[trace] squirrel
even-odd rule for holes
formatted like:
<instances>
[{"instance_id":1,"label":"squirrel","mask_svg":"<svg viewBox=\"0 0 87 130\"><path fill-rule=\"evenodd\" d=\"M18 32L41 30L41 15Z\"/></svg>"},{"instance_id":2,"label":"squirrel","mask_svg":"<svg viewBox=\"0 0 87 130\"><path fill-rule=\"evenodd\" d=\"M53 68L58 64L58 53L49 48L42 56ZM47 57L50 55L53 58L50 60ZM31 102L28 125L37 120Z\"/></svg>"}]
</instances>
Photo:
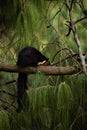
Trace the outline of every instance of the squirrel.
<instances>
[{"instance_id":1,"label":"squirrel","mask_svg":"<svg viewBox=\"0 0 87 130\"><path fill-rule=\"evenodd\" d=\"M29 66L35 66L33 67L40 65L48 65L50 64L49 59L44 56L43 54L33 47L29 46L28 46L24 48L19 52L17 63L17 66L21 67L21 68ZM28 89L27 84L28 78L28 74L19 72L18 76L17 85L17 101L18 105L17 112L21 112L21 109L22 111L24 107L23 98L25 94L27 89Z\"/></svg>"}]
</instances>

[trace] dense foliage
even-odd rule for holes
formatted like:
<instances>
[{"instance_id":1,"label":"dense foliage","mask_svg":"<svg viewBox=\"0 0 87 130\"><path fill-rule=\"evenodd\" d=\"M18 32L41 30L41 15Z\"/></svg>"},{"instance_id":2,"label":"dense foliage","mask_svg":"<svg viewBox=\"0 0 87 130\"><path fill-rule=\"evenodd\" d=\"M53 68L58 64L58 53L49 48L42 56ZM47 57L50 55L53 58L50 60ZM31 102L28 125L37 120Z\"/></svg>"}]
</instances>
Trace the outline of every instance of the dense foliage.
<instances>
[{"instance_id":1,"label":"dense foliage","mask_svg":"<svg viewBox=\"0 0 87 130\"><path fill-rule=\"evenodd\" d=\"M73 66L81 68L82 71L81 60L78 56L79 54L78 47L75 40L73 31L69 32L70 27L70 23L69 8L68 7L71 3L73 1L73 11L72 9L73 21L75 22L76 32L80 42L81 50L85 54L87 50L87 41L86 37L87 33L87 6L86 8L87 3L85 0L69 0L71 1L65 0L32 0L0 0L0 62L16 63L19 50L24 47L28 45L35 47L48 57L53 64L59 66ZM39 72L35 75L29 75L28 85L29 87L24 98L25 102L25 110L20 113L16 112L17 105L16 98L16 84L15 79L17 79L17 75L12 73L6 73L0 72L0 130L60 130L86 130L87 126L87 78L85 74L81 71L78 73L73 75L59 76L47 76ZM11 79L13 82L8 83Z\"/></svg>"}]
</instances>

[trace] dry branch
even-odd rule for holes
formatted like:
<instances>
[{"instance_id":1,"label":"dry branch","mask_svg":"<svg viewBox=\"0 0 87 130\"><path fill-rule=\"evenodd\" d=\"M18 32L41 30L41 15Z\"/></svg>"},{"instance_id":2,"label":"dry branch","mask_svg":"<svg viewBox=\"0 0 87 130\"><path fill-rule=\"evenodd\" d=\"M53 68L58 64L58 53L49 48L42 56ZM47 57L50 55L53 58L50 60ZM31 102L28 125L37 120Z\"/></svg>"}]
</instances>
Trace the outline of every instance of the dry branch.
<instances>
[{"instance_id":1,"label":"dry branch","mask_svg":"<svg viewBox=\"0 0 87 130\"><path fill-rule=\"evenodd\" d=\"M68 66L64 67L50 66L44 66L30 67L21 68L15 65L4 63L0 63L0 71L11 72L16 72L31 73L32 74L40 71L41 72L47 75L68 75L76 73L76 71L74 67L70 67Z\"/></svg>"},{"instance_id":2,"label":"dry branch","mask_svg":"<svg viewBox=\"0 0 87 130\"><path fill-rule=\"evenodd\" d=\"M82 49L81 50L81 45L77 32L74 20L73 15L73 8L74 0L71 0L69 4L66 0L66 5L68 9L69 13L70 21L70 26L69 31L67 35L69 35L71 30L72 30L74 38L75 41L78 48L79 56L81 61L82 69L85 75L87 75L86 73L87 69L86 70L85 56L83 56ZM78 21L77 20L77 22L78 22Z\"/></svg>"}]
</instances>

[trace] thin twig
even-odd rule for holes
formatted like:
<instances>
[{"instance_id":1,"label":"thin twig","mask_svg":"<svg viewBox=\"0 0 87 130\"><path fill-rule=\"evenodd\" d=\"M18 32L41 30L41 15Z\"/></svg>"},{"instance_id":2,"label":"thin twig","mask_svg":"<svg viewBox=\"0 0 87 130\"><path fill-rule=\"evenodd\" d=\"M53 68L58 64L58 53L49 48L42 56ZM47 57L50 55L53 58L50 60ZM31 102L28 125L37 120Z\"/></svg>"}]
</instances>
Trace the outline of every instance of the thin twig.
<instances>
[{"instance_id":1,"label":"thin twig","mask_svg":"<svg viewBox=\"0 0 87 130\"><path fill-rule=\"evenodd\" d=\"M71 49L67 48L63 48L59 50L58 50L53 57L52 61L51 59L51 63L52 63L57 55L62 51L68 50L70 53L70 54L74 54L74 53Z\"/></svg>"},{"instance_id":2,"label":"thin twig","mask_svg":"<svg viewBox=\"0 0 87 130\"><path fill-rule=\"evenodd\" d=\"M11 80L5 83L5 85L11 84L17 81L14 79L12 80Z\"/></svg>"},{"instance_id":3,"label":"thin twig","mask_svg":"<svg viewBox=\"0 0 87 130\"><path fill-rule=\"evenodd\" d=\"M9 105L10 106L14 108L16 108L14 105L5 100L1 98L0 97L0 101L4 103Z\"/></svg>"},{"instance_id":4,"label":"thin twig","mask_svg":"<svg viewBox=\"0 0 87 130\"><path fill-rule=\"evenodd\" d=\"M71 32L72 28L71 26L71 22L67 21L69 24L70 25L66 24L64 25L68 26L69 30L67 34L65 35L68 36L69 36ZM87 16L85 16L79 19L74 22L74 25L86 19L87 19Z\"/></svg>"},{"instance_id":5,"label":"thin twig","mask_svg":"<svg viewBox=\"0 0 87 130\"><path fill-rule=\"evenodd\" d=\"M50 65L57 65L62 62L64 62L64 61L69 59L72 58L72 60L74 56L75 57L79 55L80 54L75 53L77 54L71 54L65 57L59 61L56 62ZM78 61L74 59L76 63L77 63L81 70L81 66Z\"/></svg>"},{"instance_id":6,"label":"thin twig","mask_svg":"<svg viewBox=\"0 0 87 130\"><path fill-rule=\"evenodd\" d=\"M63 4L59 9L51 19L50 21L52 21L58 14L59 13L60 13L63 7Z\"/></svg>"},{"instance_id":7,"label":"thin twig","mask_svg":"<svg viewBox=\"0 0 87 130\"><path fill-rule=\"evenodd\" d=\"M87 16L85 16L75 21L74 24L76 24L86 19L87 19Z\"/></svg>"},{"instance_id":8,"label":"thin twig","mask_svg":"<svg viewBox=\"0 0 87 130\"><path fill-rule=\"evenodd\" d=\"M9 95L13 97L17 97L15 95L8 92L4 90L0 89L0 92L2 92Z\"/></svg>"}]
</instances>

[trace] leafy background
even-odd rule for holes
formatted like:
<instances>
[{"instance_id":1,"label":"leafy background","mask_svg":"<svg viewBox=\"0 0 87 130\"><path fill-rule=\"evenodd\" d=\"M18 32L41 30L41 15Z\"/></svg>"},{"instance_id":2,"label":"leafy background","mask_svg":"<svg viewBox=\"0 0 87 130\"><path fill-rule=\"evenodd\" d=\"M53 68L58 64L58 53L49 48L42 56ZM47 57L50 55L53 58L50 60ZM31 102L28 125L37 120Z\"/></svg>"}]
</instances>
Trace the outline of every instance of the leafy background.
<instances>
[{"instance_id":1,"label":"leafy background","mask_svg":"<svg viewBox=\"0 0 87 130\"><path fill-rule=\"evenodd\" d=\"M38 73L35 75L29 75L28 86L30 87L26 93L25 102L25 110L18 114L16 111L17 104L16 99L16 82L7 85L6 83L11 80L17 80L17 74L0 72L0 130L60 130L85 130L87 127L87 79L84 74L80 74L61 76L46 76L42 73ZM69 65L74 66L78 66L77 59L70 58L69 60L65 60L62 62L61 60L70 54L70 49L74 53L78 53L78 48L75 43L72 33L67 37L66 36L68 29L66 25L69 20L68 9L67 11L66 4L67 0L7 0L3 0L5 1L0 0L0 62L5 62L9 63L16 64L18 54L20 50L24 47L28 45L32 46L36 48L49 58L51 62L58 62L57 66L65 66ZM81 43L82 51L86 54L87 47L86 43L87 41L86 37L87 33L87 19L85 19L77 24L76 23L77 32ZM87 6L86 8L87 2L84 0L75 0L73 7L73 17L74 21L83 17L87 12ZM54 59L54 55L59 51L59 52Z\"/></svg>"}]
</instances>

